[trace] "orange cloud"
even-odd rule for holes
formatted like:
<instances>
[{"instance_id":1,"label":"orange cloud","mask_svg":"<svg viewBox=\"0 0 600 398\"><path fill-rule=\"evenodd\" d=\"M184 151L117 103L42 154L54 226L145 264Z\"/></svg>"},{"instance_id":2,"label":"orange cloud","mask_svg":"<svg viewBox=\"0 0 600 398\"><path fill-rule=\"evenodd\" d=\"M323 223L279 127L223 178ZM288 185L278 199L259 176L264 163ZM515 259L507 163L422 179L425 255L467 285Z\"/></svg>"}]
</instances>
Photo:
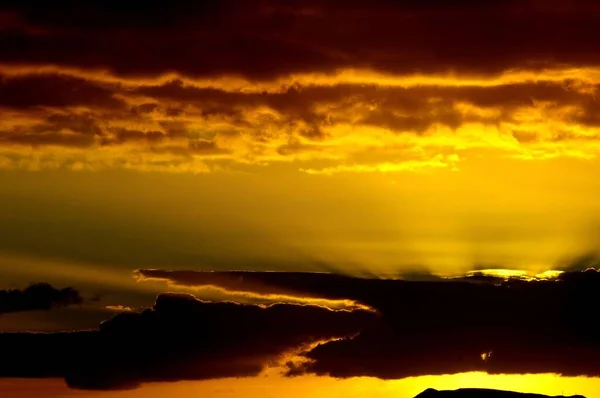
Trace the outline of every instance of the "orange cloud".
<instances>
[{"instance_id":1,"label":"orange cloud","mask_svg":"<svg viewBox=\"0 0 600 398\"><path fill-rule=\"evenodd\" d=\"M594 88L600 77L600 72L593 68L573 68L503 72L496 76L384 74L367 70L342 70L326 75L289 75L268 80L247 80L241 85L227 74L204 81L179 75L164 75L154 78L121 77L107 72L51 66L24 67L2 66L0 84L0 164L2 168L96 170L106 168L120 168L147 171L203 173L252 165L298 162L298 170L313 174L332 174L340 172L409 172L441 168L460 169L460 162L485 151L495 151L495 156L532 160L566 157L595 160L600 152L600 122Z\"/></svg>"}]
</instances>

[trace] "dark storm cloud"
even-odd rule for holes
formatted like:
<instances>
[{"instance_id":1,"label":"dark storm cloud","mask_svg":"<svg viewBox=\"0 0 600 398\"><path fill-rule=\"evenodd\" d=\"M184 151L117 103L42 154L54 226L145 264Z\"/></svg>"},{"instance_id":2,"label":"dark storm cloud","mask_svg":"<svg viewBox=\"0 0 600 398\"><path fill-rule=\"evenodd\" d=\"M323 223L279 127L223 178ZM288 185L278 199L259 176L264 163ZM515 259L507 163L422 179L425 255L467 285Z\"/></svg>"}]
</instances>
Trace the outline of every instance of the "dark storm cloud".
<instances>
[{"instance_id":1,"label":"dark storm cloud","mask_svg":"<svg viewBox=\"0 0 600 398\"><path fill-rule=\"evenodd\" d=\"M305 344L335 337L343 337L354 334L374 321L375 314L364 311L334 311L320 307L279 304L263 307L225 302L219 303L202 302L189 295L163 294L158 297L154 306L140 313L126 312L102 323L98 331L46 334L10 333L0 334L0 344L3 348L3 359L0 365L0 377L65 377L70 387L88 389L113 389L130 388L147 381L187 380L257 375L265 366L277 360L284 354Z\"/></svg>"},{"instance_id":2,"label":"dark storm cloud","mask_svg":"<svg viewBox=\"0 0 600 398\"><path fill-rule=\"evenodd\" d=\"M366 0L341 2L329 0L296 1L254 0L236 1L228 0L200 2L133 2L101 1L87 2L59 1L50 3L13 1L3 2L3 14L11 16L11 27L0 34L0 49L4 63L42 63L89 67L106 67L122 74L158 74L168 71L178 71L187 75L211 75L225 73L237 73L256 78L267 78L292 72L319 71L329 72L341 67L369 67L392 72L457 70L479 72L494 72L530 64L568 64L589 65L598 63L596 23L600 10L597 3L585 0L517 1L371 1Z\"/></svg>"},{"instance_id":3,"label":"dark storm cloud","mask_svg":"<svg viewBox=\"0 0 600 398\"><path fill-rule=\"evenodd\" d=\"M25 311L48 310L55 308L78 304L81 304L83 300L78 291L69 287L61 289L57 289L46 283L37 283L31 285L24 289L0 290L0 314Z\"/></svg>"},{"instance_id":4,"label":"dark storm cloud","mask_svg":"<svg viewBox=\"0 0 600 398\"><path fill-rule=\"evenodd\" d=\"M336 299L351 299L373 307L382 315L379 323L363 331L357 337L321 344L305 355L312 361L290 370L291 374L311 373L328 374L337 377L370 376L388 379L425 375L478 371L493 373L558 373L568 375L600 376L600 327L594 316L600 295L600 273L594 270L561 274L558 279L545 281L501 280L476 274L466 278L433 282L420 282L397 280L363 279L330 274L238 272L205 272L140 270L140 276L167 280L176 284L194 286L212 285L231 290L267 294L280 293Z\"/></svg>"}]
</instances>

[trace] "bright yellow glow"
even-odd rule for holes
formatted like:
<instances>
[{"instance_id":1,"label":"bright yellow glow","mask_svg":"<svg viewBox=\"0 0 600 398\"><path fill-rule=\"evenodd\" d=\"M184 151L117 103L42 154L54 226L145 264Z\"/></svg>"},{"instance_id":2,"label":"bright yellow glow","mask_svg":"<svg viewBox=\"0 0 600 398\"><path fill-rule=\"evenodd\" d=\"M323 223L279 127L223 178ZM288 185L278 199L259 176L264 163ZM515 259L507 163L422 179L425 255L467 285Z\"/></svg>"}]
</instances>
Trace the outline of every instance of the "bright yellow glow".
<instances>
[{"instance_id":1,"label":"bright yellow glow","mask_svg":"<svg viewBox=\"0 0 600 398\"><path fill-rule=\"evenodd\" d=\"M553 270L549 270L544 272L536 274L535 278L543 280L548 280L555 279L560 276L563 272L564 271Z\"/></svg>"},{"instance_id":2,"label":"bright yellow glow","mask_svg":"<svg viewBox=\"0 0 600 398\"><path fill-rule=\"evenodd\" d=\"M507 280L511 278L525 280L545 280L554 279L558 277L563 271L551 270L540 273L532 275L528 271L524 270L495 269L484 269L482 270L469 271L466 276L472 276L478 274L485 276L497 277L506 279Z\"/></svg>"},{"instance_id":3,"label":"bright yellow glow","mask_svg":"<svg viewBox=\"0 0 600 398\"><path fill-rule=\"evenodd\" d=\"M590 398L594 398L600 389L600 379L561 377L552 374L530 375L490 375L483 373L464 373L455 375L418 377L399 380L385 381L372 378L355 378L340 380L327 377L304 376L292 378L287 378L272 374L253 378L222 379L197 382L182 382L147 384L136 390L127 391L94 392L73 390L68 391L61 380L0 380L0 393L9 393L11 398L28 398L39 397L41 393L46 398L70 397L93 398L160 398L166 396L181 398L189 398L203 396L214 398L251 398L276 397L304 398L308 397L323 398L411 398L428 388L434 388L438 390L464 388L487 388L546 394L551 396L580 394Z\"/></svg>"},{"instance_id":4,"label":"bright yellow glow","mask_svg":"<svg viewBox=\"0 0 600 398\"><path fill-rule=\"evenodd\" d=\"M530 276L567 266L572 259L597 247L600 206L596 162L556 159L535 163L493 158L461 159L459 172L441 168L429 173L337 173L327 177L297 172L298 166L262 168L258 171L200 175L147 173L142 176L132 173L49 173L1 173L5 229L22 228L21 235L9 234L3 242L0 266L8 281L61 280L61 285L102 284L116 288L160 292L164 285L135 283L130 275L134 268L221 270L231 267L248 270L300 270L394 277L416 268L447 276L463 275L475 267L525 270ZM93 255L110 249L110 257ZM79 241L75 249L65 242ZM203 259L219 259L215 263Z\"/></svg>"},{"instance_id":5,"label":"bright yellow glow","mask_svg":"<svg viewBox=\"0 0 600 398\"><path fill-rule=\"evenodd\" d=\"M441 155L436 155L433 159L420 161L410 160L404 162L394 163L383 163L372 165L355 165L347 166L343 165L321 169L299 169L309 174L321 174L330 175L341 172L378 172L382 173L408 171L425 171L438 168L449 168L457 171L456 164L459 160L459 155L452 154L447 156Z\"/></svg>"}]
</instances>

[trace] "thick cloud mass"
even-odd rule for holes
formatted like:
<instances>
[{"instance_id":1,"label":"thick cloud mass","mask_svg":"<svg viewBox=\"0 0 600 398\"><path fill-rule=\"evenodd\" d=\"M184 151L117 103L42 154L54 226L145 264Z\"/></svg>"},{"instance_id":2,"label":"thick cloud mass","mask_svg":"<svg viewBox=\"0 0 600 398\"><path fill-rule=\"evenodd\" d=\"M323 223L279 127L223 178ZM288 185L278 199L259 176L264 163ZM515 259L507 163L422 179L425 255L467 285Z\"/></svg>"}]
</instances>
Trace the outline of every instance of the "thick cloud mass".
<instances>
[{"instance_id":1,"label":"thick cloud mass","mask_svg":"<svg viewBox=\"0 0 600 398\"><path fill-rule=\"evenodd\" d=\"M335 337L343 337L354 334L373 321L376 315L365 311L333 311L320 307L277 304L266 307L228 303L212 303L202 302L189 295L163 294L158 297L154 306L140 313L122 313L101 324L99 330L52 334L10 333L0 334L0 344L3 348L3 359L0 365L0 377L65 377L71 387L87 389L112 389L131 388L145 381L185 380L256 375L267 365L276 361L291 350L296 350L304 345Z\"/></svg>"},{"instance_id":2,"label":"thick cloud mass","mask_svg":"<svg viewBox=\"0 0 600 398\"><path fill-rule=\"evenodd\" d=\"M338 377L371 376L388 379L425 375L478 371L493 373L559 373L567 375L600 375L600 327L594 317L600 293L600 273L594 270L564 273L554 280L540 281L504 280L476 275L465 279L433 282L413 282L397 280L362 279L329 274L225 272L210 273L143 270L139 273L147 277L160 278L182 285L215 285L232 290L268 293L284 292L338 299L351 299L373 307L382 315L379 322L353 338L330 342L316 347L305 355L312 361L290 370L291 374L310 372Z\"/></svg>"},{"instance_id":3,"label":"thick cloud mass","mask_svg":"<svg viewBox=\"0 0 600 398\"><path fill-rule=\"evenodd\" d=\"M11 290L0 290L0 314L24 311L47 310L54 308L77 304L81 304L83 300L78 291L72 288L57 289L46 283L33 284L22 290L15 289Z\"/></svg>"},{"instance_id":4,"label":"thick cloud mass","mask_svg":"<svg viewBox=\"0 0 600 398\"><path fill-rule=\"evenodd\" d=\"M275 162L306 161L299 169L312 175L348 172L400 172L437 169L455 169L478 150L504 157L533 160L565 157L591 159L600 153L596 95L600 64L596 23L600 13L598 4L588 0L512 1L433 1L233 0L193 3L179 0L172 2L40 2L4 1L0 7L0 168L99 170L107 168L198 173Z\"/></svg>"},{"instance_id":5,"label":"thick cloud mass","mask_svg":"<svg viewBox=\"0 0 600 398\"><path fill-rule=\"evenodd\" d=\"M0 37L0 50L4 62L60 64L81 67L105 67L125 75L150 75L172 70L197 77L231 72L263 80L292 72L331 72L344 67L366 67L399 73L414 71L430 72L456 70L490 73L529 65L566 64L589 65L598 64L596 22L600 9L595 2L586 0L515 1L509 0L483 2L471 1L379 1L356 0L341 3L333 0L287 1L226 0L192 4L186 1L162 2L136 2L99 1L82 3L69 1L37 2L5 1L2 8L6 25Z\"/></svg>"}]
</instances>

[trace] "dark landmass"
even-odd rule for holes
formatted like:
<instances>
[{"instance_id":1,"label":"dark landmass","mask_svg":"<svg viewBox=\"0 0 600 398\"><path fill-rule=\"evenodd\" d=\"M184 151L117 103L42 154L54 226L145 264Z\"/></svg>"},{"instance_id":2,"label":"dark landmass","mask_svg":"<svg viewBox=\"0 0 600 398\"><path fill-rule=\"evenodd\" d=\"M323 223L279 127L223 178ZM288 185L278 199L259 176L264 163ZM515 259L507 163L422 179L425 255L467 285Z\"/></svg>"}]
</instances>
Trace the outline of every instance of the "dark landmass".
<instances>
[{"instance_id":1,"label":"dark landmass","mask_svg":"<svg viewBox=\"0 0 600 398\"><path fill-rule=\"evenodd\" d=\"M564 397L566 396L556 396L552 397L547 395L515 392L487 389L475 389L467 388L465 389L460 389L452 391L440 391L433 389L428 389L417 395L415 398L585 398L584 396L578 395Z\"/></svg>"}]
</instances>

